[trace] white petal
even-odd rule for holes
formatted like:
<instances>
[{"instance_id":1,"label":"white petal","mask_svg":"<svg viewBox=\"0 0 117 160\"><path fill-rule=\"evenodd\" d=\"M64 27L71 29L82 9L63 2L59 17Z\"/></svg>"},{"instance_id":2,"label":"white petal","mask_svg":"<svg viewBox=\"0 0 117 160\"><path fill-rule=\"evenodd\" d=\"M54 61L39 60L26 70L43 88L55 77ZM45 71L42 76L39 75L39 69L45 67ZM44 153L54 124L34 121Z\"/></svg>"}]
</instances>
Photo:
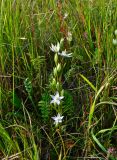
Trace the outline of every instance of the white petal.
<instances>
[{"instance_id":1,"label":"white petal","mask_svg":"<svg viewBox=\"0 0 117 160\"><path fill-rule=\"evenodd\" d=\"M59 52L60 46L59 41L57 44L57 52Z\"/></svg>"},{"instance_id":2,"label":"white petal","mask_svg":"<svg viewBox=\"0 0 117 160\"><path fill-rule=\"evenodd\" d=\"M59 99L58 101L57 99L56 102L59 106L60 102Z\"/></svg>"},{"instance_id":3,"label":"white petal","mask_svg":"<svg viewBox=\"0 0 117 160\"><path fill-rule=\"evenodd\" d=\"M59 120L62 121L63 117L62 115Z\"/></svg>"},{"instance_id":4,"label":"white petal","mask_svg":"<svg viewBox=\"0 0 117 160\"><path fill-rule=\"evenodd\" d=\"M62 119L58 119L60 120L57 122L61 123L62 121Z\"/></svg>"},{"instance_id":5,"label":"white petal","mask_svg":"<svg viewBox=\"0 0 117 160\"><path fill-rule=\"evenodd\" d=\"M54 120L55 120L55 117L50 117Z\"/></svg>"},{"instance_id":6,"label":"white petal","mask_svg":"<svg viewBox=\"0 0 117 160\"><path fill-rule=\"evenodd\" d=\"M56 101L52 100L51 101L50 103L54 103Z\"/></svg>"},{"instance_id":7,"label":"white petal","mask_svg":"<svg viewBox=\"0 0 117 160\"><path fill-rule=\"evenodd\" d=\"M68 54L67 57L72 57L72 54Z\"/></svg>"},{"instance_id":8,"label":"white petal","mask_svg":"<svg viewBox=\"0 0 117 160\"><path fill-rule=\"evenodd\" d=\"M69 56L73 54L71 53L68 54Z\"/></svg>"},{"instance_id":9,"label":"white petal","mask_svg":"<svg viewBox=\"0 0 117 160\"><path fill-rule=\"evenodd\" d=\"M53 99L56 97L54 95L50 95L52 98Z\"/></svg>"},{"instance_id":10,"label":"white petal","mask_svg":"<svg viewBox=\"0 0 117 160\"><path fill-rule=\"evenodd\" d=\"M54 51L52 47L51 48L50 46L51 51L55 52Z\"/></svg>"},{"instance_id":11,"label":"white petal","mask_svg":"<svg viewBox=\"0 0 117 160\"><path fill-rule=\"evenodd\" d=\"M62 96L58 98L60 99L60 100L64 98L64 96Z\"/></svg>"},{"instance_id":12,"label":"white petal","mask_svg":"<svg viewBox=\"0 0 117 160\"><path fill-rule=\"evenodd\" d=\"M56 115L55 117L51 117L52 119L56 121L57 119Z\"/></svg>"},{"instance_id":13,"label":"white petal","mask_svg":"<svg viewBox=\"0 0 117 160\"><path fill-rule=\"evenodd\" d=\"M53 49L55 47L52 43L51 46Z\"/></svg>"}]
</instances>

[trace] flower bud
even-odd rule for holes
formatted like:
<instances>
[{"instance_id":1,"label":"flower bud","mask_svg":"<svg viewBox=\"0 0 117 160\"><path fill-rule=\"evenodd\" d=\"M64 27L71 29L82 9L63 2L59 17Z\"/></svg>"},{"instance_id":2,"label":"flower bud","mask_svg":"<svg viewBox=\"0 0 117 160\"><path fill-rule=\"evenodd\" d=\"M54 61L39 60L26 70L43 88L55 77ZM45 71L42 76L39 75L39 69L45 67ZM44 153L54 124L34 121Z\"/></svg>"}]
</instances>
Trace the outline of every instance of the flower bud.
<instances>
[{"instance_id":1,"label":"flower bud","mask_svg":"<svg viewBox=\"0 0 117 160\"><path fill-rule=\"evenodd\" d=\"M61 95L62 96L64 96L64 90L62 88Z\"/></svg>"},{"instance_id":2,"label":"flower bud","mask_svg":"<svg viewBox=\"0 0 117 160\"><path fill-rule=\"evenodd\" d=\"M55 66L54 71L54 75L56 78L57 74L57 68Z\"/></svg>"},{"instance_id":3,"label":"flower bud","mask_svg":"<svg viewBox=\"0 0 117 160\"><path fill-rule=\"evenodd\" d=\"M72 33L70 32L68 32L67 39L70 43L72 40Z\"/></svg>"},{"instance_id":4,"label":"flower bud","mask_svg":"<svg viewBox=\"0 0 117 160\"><path fill-rule=\"evenodd\" d=\"M57 66L57 71L60 72L61 70L61 64L59 62Z\"/></svg>"},{"instance_id":5,"label":"flower bud","mask_svg":"<svg viewBox=\"0 0 117 160\"><path fill-rule=\"evenodd\" d=\"M57 82L56 87L57 90L59 90L59 86L60 86L59 82Z\"/></svg>"},{"instance_id":6,"label":"flower bud","mask_svg":"<svg viewBox=\"0 0 117 160\"><path fill-rule=\"evenodd\" d=\"M117 36L117 28L115 31L115 35Z\"/></svg>"},{"instance_id":7,"label":"flower bud","mask_svg":"<svg viewBox=\"0 0 117 160\"><path fill-rule=\"evenodd\" d=\"M56 53L54 57L54 61L57 66L58 60L58 54Z\"/></svg>"},{"instance_id":8,"label":"flower bud","mask_svg":"<svg viewBox=\"0 0 117 160\"><path fill-rule=\"evenodd\" d=\"M56 81L54 77L52 81L52 86L55 86L56 85Z\"/></svg>"},{"instance_id":9,"label":"flower bud","mask_svg":"<svg viewBox=\"0 0 117 160\"><path fill-rule=\"evenodd\" d=\"M61 45L63 43L64 39L65 38L61 38L60 43Z\"/></svg>"},{"instance_id":10,"label":"flower bud","mask_svg":"<svg viewBox=\"0 0 117 160\"><path fill-rule=\"evenodd\" d=\"M117 45L117 39L113 39L113 45Z\"/></svg>"}]
</instances>

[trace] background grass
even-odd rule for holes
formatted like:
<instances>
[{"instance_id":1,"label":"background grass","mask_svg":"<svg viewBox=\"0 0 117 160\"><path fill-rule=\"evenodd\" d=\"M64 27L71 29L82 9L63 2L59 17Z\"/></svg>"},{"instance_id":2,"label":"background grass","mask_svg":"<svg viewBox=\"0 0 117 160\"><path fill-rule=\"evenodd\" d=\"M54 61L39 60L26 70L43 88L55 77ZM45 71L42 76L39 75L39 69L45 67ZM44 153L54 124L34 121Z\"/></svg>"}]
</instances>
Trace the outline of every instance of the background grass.
<instances>
[{"instance_id":1,"label":"background grass","mask_svg":"<svg viewBox=\"0 0 117 160\"><path fill-rule=\"evenodd\" d=\"M117 156L117 99L116 95L117 69L117 46L112 43L113 39L117 38L114 33L117 28L117 4L116 0L94 0L90 1L84 0L72 1L36 0L1 0L0 3L0 159L29 159L33 160L44 159L60 160L65 159L88 159L88 157L94 159L110 159L115 160ZM64 113L64 120L60 129L58 130L55 128L51 119L52 113L49 107L50 99L50 89L51 75L54 65L54 55L50 49L51 43L55 44L63 37L64 41L63 49L73 53L72 59L65 59L66 65L63 71L62 80L65 91ZM68 32L72 32L72 42L66 40ZM64 13L68 13L68 17L64 19Z\"/></svg>"}]
</instances>

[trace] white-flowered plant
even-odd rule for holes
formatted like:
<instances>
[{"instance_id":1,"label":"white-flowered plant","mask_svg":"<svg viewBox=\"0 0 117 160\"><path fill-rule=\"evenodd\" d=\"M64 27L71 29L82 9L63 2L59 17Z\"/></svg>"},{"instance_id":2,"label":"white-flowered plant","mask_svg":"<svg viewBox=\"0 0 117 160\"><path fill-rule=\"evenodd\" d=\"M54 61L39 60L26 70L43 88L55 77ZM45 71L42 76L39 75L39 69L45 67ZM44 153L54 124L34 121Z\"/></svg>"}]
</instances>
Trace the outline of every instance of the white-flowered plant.
<instances>
[{"instance_id":1,"label":"white-flowered plant","mask_svg":"<svg viewBox=\"0 0 117 160\"><path fill-rule=\"evenodd\" d=\"M51 51L55 52L54 58L55 66L53 69L53 76L52 74L53 78L52 76L53 79L51 85L52 88L51 89L55 91L56 91L55 95L50 95L52 99L49 103L54 105L53 109L57 112L58 112L57 116L51 118L55 121L54 123L57 127L57 125L62 122L63 116L60 115L60 111L62 114L62 106L60 105L61 101L64 97L63 94L64 96L64 91L63 91L61 83L62 69L62 64L60 60L59 55L65 57L72 57L72 53L67 53L66 48L64 51L60 52L60 48L64 40L65 39L61 39L60 42L59 42L55 45L51 44L51 48L50 46ZM68 33L68 41L71 41L72 39L72 35L69 31ZM61 93L61 96L58 94ZM65 15L66 17L68 16L66 15ZM62 60L63 62L63 59ZM56 106L57 105L59 106Z\"/></svg>"},{"instance_id":2,"label":"white-flowered plant","mask_svg":"<svg viewBox=\"0 0 117 160\"><path fill-rule=\"evenodd\" d=\"M61 100L65 97L64 96L60 96L58 90L55 95L51 95L52 99L50 103L52 104L53 103L59 105Z\"/></svg>"},{"instance_id":3,"label":"white-flowered plant","mask_svg":"<svg viewBox=\"0 0 117 160\"><path fill-rule=\"evenodd\" d=\"M51 50L52 51L56 53L58 53L60 49L60 43L58 41L57 45L54 45L52 43L50 48Z\"/></svg>"},{"instance_id":4,"label":"white-flowered plant","mask_svg":"<svg viewBox=\"0 0 117 160\"><path fill-rule=\"evenodd\" d=\"M61 116L59 112L57 115L57 116L51 118L54 120L54 123L56 126L60 123L62 123L62 120L64 116Z\"/></svg>"},{"instance_id":5,"label":"white-flowered plant","mask_svg":"<svg viewBox=\"0 0 117 160\"><path fill-rule=\"evenodd\" d=\"M67 54L69 53L66 52L66 48L65 50L60 53L59 51L58 55L65 57L69 57L67 58L72 57L72 53Z\"/></svg>"}]
</instances>

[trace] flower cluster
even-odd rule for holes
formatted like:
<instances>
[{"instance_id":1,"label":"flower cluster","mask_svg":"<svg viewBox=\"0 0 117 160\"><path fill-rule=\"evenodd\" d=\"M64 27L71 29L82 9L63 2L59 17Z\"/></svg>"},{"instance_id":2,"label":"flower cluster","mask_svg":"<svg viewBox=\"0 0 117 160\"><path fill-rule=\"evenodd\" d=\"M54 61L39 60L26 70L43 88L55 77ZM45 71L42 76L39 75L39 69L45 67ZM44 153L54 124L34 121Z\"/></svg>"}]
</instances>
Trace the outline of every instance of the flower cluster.
<instances>
[{"instance_id":1,"label":"flower cluster","mask_svg":"<svg viewBox=\"0 0 117 160\"><path fill-rule=\"evenodd\" d=\"M61 100L65 97L64 96L60 96L58 90L55 95L51 95L52 99L50 103L50 104L54 103L52 104L57 105L55 104L60 105ZM51 118L55 121L54 123L57 127L59 123L61 123L64 116L61 116L60 112L59 114L58 112L57 116Z\"/></svg>"},{"instance_id":2,"label":"flower cluster","mask_svg":"<svg viewBox=\"0 0 117 160\"><path fill-rule=\"evenodd\" d=\"M63 40L62 38L59 44L59 42L55 45L51 44L51 48L50 46L51 51L55 53L54 60L56 66L53 69L53 79L51 85L52 86L51 91L52 89L56 92L55 93L54 95L50 95L52 99L50 102L50 104L53 104L53 109L57 112L57 116L51 117L54 121L55 126L58 126L59 123L62 123L63 117L61 113L62 113L61 100L64 98L63 93L64 92L62 88L61 81L62 69L62 65L60 60L59 62L59 56L62 57L68 57L66 58L72 57L72 53L67 53L66 48L64 51L60 52L60 47L63 41ZM62 59L61 59L62 61L64 60Z\"/></svg>"},{"instance_id":3,"label":"flower cluster","mask_svg":"<svg viewBox=\"0 0 117 160\"><path fill-rule=\"evenodd\" d=\"M52 43L50 48L51 50L52 51L56 53L58 53L58 55L65 57L72 57L72 53L70 53L68 54L66 50L66 49L60 53L59 50L60 52L60 43L58 41L57 45L53 45Z\"/></svg>"},{"instance_id":4,"label":"flower cluster","mask_svg":"<svg viewBox=\"0 0 117 160\"><path fill-rule=\"evenodd\" d=\"M116 37L116 39L113 39L113 44L116 45L117 45L117 39ZM115 36L117 37L117 29L115 31Z\"/></svg>"}]
</instances>

